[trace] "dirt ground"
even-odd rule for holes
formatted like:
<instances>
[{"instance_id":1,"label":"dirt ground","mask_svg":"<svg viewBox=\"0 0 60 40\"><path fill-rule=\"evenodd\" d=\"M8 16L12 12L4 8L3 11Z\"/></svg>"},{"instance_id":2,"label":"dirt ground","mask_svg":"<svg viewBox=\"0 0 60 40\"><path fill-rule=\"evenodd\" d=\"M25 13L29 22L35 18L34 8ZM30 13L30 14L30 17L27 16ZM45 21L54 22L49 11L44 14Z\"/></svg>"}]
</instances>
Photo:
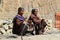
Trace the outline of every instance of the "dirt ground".
<instances>
[{"instance_id":1,"label":"dirt ground","mask_svg":"<svg viewBox=\"0 0 60 40\"><path fill-rule=\"evenodd\" d=\"M23 36L22 35L23 40L60 40L60 33L57 34L53 34L41 35L33 35L35 36L30 35L26 36ZM0 35L0 40L22 40L21 37L21 36L13 35Z\"/></svg>"}]
</instances>

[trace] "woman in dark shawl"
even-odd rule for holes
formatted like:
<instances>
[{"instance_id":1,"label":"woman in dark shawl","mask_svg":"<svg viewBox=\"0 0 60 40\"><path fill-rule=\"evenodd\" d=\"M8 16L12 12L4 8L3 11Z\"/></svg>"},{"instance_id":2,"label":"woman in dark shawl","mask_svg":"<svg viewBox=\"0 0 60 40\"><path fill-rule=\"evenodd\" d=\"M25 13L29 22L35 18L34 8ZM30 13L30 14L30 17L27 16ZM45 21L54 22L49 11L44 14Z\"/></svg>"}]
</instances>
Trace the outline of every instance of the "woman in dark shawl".
<instances>
[{"instance_id":1,"label":"woman in dark shawl","mask_svg":"<svg viewBox=\"0 0 60 40\"><path fill-rule=\"evenodd\" d=\"M24 19L23 15L24 13L24 8L20 7L18 9L18 14L14 17L13 22L13 31L12 29L13 34L21 35L22 31L24 36L25 34L25 30L26 32L25 28L23 31L23 29L25 25L24 23L23 25Z\"/></svg>"}]
</instances>

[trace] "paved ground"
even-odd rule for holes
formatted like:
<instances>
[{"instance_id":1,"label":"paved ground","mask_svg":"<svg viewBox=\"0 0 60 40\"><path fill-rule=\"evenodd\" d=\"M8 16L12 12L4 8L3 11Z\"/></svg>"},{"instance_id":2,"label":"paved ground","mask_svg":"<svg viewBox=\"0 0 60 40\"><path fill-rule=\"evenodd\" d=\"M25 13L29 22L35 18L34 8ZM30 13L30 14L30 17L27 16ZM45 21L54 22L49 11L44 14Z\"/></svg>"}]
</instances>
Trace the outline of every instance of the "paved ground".
<instances>
[{"instance_id":1,"label":"paved ground","mask_svg":"<svg viewBox=\"0 0 60 40\"><path fill-rule=\"evenodd\" d=\"M57 34L48 34L48 35L35 35L35 36L31 36L31 35L30 36L23 36L23 40L60 40L60 33ZM16 35L14 35L15 37L13 38L13 37L11 37L12 35L0 35L0 40L21 40L21 36L16 36ZM17 38L16 38L17 37Z\"/></svg>"}]
</instances>

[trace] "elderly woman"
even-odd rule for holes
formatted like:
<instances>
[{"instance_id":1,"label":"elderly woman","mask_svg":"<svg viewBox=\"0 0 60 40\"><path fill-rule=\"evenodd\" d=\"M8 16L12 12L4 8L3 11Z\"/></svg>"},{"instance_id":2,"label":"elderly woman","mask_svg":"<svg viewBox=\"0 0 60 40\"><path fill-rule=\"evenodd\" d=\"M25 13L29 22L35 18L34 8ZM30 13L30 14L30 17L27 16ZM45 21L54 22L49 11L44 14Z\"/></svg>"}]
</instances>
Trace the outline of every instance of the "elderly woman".
<instances>
[{"instance_id":1,"label":"elderly woman","mask_svg":"<svg viewBox=\"0 0 60 40\"><path fill-rule=\"evenodd\" d=\"M41 20L37 15L38 14L38 9L32 9L32 11L31 11L31 15L30 15L29 21L32 21L34 23L35 26L35 32L36 32L36 35L40 34L41 32L44 32L44 29L46 25L46 22L44 21L44 19ZM40 33L39 33L40 32Z\"/></svg>"}]
</instances>

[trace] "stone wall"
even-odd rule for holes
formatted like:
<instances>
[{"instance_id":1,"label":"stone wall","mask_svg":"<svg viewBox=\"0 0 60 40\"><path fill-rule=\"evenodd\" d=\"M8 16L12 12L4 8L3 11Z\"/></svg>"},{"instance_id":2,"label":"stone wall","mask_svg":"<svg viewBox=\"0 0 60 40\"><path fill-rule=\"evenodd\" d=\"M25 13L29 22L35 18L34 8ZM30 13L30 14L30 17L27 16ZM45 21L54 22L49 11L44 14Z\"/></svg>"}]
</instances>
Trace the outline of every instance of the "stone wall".
<instances>
[{"instance_id":1,"label":"stone wall","mask_svg":"<svg viewBox=\"0 0 60 40\"><path fill-rule=\"evenodd\" d=\"M25 17L29 16L32 8L36 8L39 9L39 15L38 15L40 18L49 19L53 21L52 25L54 22L55 16L55 12L60 12L60 7L59 9L60 5L60 0L1 0L0 9L0 19L13 19L13 18L17 13L18 6L19 7L24 7L25 11L24 17L25 15Z\"/></svg>"}]
</instances>

